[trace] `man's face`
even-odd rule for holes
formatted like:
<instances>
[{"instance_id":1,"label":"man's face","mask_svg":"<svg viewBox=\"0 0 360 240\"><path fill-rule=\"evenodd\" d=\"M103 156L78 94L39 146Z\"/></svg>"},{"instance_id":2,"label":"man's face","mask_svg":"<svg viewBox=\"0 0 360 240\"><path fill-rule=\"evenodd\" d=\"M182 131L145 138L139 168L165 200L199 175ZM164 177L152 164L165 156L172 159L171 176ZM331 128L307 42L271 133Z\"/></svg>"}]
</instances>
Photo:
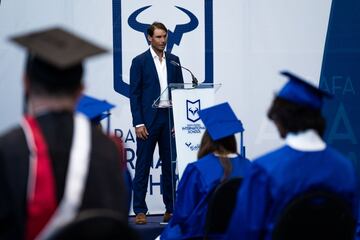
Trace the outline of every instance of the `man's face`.
<instances>
[{"instance_id":1,"label":"man's face","mask_svg":"<svg viewBox=\"0 0 360 240\"><path fill-rule=\"evenodd\" d=\"M155 52L163 52L165 49L167 41L167 34L164 30L156 28L154 31L153 36L149 36L148 34L148 40L149 40L151 45Z\"/></svg>"}]
</instances>

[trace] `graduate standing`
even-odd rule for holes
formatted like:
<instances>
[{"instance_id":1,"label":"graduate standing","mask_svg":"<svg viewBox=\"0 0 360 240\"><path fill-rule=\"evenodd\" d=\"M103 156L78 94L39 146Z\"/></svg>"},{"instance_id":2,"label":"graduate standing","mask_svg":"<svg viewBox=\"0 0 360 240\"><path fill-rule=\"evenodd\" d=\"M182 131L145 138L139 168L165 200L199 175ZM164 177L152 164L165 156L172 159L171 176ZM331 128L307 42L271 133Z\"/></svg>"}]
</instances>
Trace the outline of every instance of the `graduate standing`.
<instances>
[{"instance_id":1,"label":"graduate standing","mask_svg":"<svg viewBox=\"0 0 360 240\"><path fill-rule=\"evenodd\" d=\"M277 218L287 204L293 199L310 190L325 190L336 194L348 203L356 214L356 183L354 169L350 161L325 143L322 138L325 127L325 121L321 114L323 99L329 95L304 81L298 77L288 72L281 73L290 79L276 96L268 112L268 116L275 124L282 138L285 138L285 145L255 160L252 164L248 177L244 179L242 186L238 192L236 209L231 220L226 239L244 239L248 240L263 239L272 239L272 234Z\"/></svg>"},{"instance_id":2,"label":"graduate standing","mask_svg":"<svg viewBox=\"0 0 360 240\"><path fill-rule=\"evenodd\" d=\"M234 134L244 130L241 121L238 120L228 103L224 103L200 111L199 115L204 124L207 129L203 136L198 154L198 160L188 165L185 170L178 187L173 217L161 235L161 239L184 239L204 236L204 231L208 202L208 196L216 186L227 179L235 177L243 177L248 171L250 167L250 161L244 158L237 153L237 144Z\"/></svg>"},{"instance_id":3,"label":"graduate standing","mask_svg":"<svg viewBox=\"0 0 360 240\"><path fill-rule=\"evenodd\" d=\"M10 130L0 137L0 239L18 240L23 239L44 239L60 227L75 218L79 211L93 209L104 209L113 211L127 221L128 214L126 189L121 167L121 161L122 157L115 143L105 135L82 114L73 113L83 89L83 66L82 62L85 58L104 52L104 50L60 28L52 28L13 38L15 42L27 48L28 54L24 78L25 112L21 125Z\"/></svg>"}]
</instances>

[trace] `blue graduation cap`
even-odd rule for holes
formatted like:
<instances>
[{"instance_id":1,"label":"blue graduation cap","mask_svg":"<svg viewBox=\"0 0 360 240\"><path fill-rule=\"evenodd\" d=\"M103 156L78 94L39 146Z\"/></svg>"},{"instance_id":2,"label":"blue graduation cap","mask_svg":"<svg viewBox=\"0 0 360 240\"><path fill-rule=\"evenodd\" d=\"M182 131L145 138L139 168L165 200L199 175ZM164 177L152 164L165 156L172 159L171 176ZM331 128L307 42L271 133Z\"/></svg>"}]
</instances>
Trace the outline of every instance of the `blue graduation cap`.
<instances>
[{"instance_id":1,"label":"blue graduation cap","mask_svg":"<svg viewBox=\"0 0 360 240\"><path fill-rule=\"evenodd\" d=\"M289 78L287 82L277 95L279 97L298 104L307 106L311 108L318 109L322 108L324 96L328 98L332 97L332 95L314 86L297 76L287 71L282 71L281 74Z\"/></svg>"},{"instance_id":2,"label":"blue graduation cap","mask_svg":"<svg viewBox=\"0 0 360 240\"><path fill-rule=\"evenodd\" d=\"M93 123L98 124L99 124L101 120L106 118L110 116L110 114L109 110L115 107L115 105L111 104L104 100L100 100L86 95L83 95L79 100L76 110L86 115Z\"/></svg>"},{"instance_id":3,"label":"blue graduation cap","mask_svg":"<svg viewBox=\"0 0 360 240\"><path fill-rule=\"evenodd\" d=\"M243 126L240 120L238 119L228 103L227 102L221 104L210 107L202 110L198 113L206 128L209 133L210 137L215 141L222 138L232 135L239 132L243 132L244 130Z\"/></svg>"}]
</instances>

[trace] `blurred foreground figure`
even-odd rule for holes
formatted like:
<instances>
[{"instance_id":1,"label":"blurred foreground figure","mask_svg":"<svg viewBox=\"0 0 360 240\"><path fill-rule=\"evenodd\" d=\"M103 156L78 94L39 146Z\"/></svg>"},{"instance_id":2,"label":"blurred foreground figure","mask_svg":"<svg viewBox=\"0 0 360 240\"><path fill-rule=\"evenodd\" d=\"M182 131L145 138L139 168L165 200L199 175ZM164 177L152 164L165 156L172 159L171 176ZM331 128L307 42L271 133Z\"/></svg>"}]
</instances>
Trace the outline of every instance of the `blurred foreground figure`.
<instances>
[{"instance_id":1,"label":"blurred foreground figure","mask_svg":"<svg viewBox=\"0 0 360 240\"><path fill-rule=\"evenodd\" d=\"M45 239L57 229L75 218L79 211L93 209L107 209L116 212L126 221L128 213L127 204L127 195L121 168L122 156L115 143L94 126L84 115L74 112L78 99L83 90L83 59L106 51L68 32L58 28L54 28L12 38L13 41L25 47L28 52L24 81L25 106L24 117L21 125L9 131L0 137L0 239Z\"/></svg>"},{"instance_id":2,"label":"blurred foreground figure","mask_svg":"<svg viewBox=\"0 0 360 240\"><path fill-rule=\"evenodd\" d=\"M291 200L313 191L325 191L334 194L346 202L355 215L356 211L356 186L355 173L351 162L334 149L326 145L322 138L325 127L325 121L321 114L324 98L330 95L303 81L299 77L287 72L281 73L290 79L276 96L268 112L268 116L275 124L282 138L285 138L286 145L255 160L252 164L249 176L245 178L243 184L238 192L237 203L228 231L227 239L272 239L272 232L282 211Z\"/></svg>"}]
</instances>

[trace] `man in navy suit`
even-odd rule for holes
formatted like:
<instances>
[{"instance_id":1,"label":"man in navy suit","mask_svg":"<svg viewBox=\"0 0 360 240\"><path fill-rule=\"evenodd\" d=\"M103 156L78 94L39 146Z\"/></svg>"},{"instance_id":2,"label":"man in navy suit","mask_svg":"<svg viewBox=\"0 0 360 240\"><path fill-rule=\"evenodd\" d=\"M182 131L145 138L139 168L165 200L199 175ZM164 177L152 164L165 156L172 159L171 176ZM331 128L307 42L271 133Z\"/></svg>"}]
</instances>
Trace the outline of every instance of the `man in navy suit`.
<instances>
[{"instance_id":1,"label":"man in navy suit","mask_svg":"<svg viewBox=\"0 0 360 240\"><path fill-rule=\"evenodd\" d=\"M181 68L170 63L171 61L180 62L178 57L164 51L167 43L167 28L161 23L155 22L148 27L147 36L150 46L148 50L134 58L130 70L130 101L132 116L136 134L137 148L136 153L137 157L133 187L134 193L133 208L136 215L135 224L146 224L146 214L148 210L145 199L146 195L150 168L153 159L153 155L156 144L158 143L160 157L162 165L162 179L163 199L166 209L164 216L164 222L169 221L172 215L173 210L174 180L171 165L171 155L175 156L175 148L174 139L171 139L170 134L172 127L169 122L169 108L170 104L168 92L163 93L170 83L183 83L183 80ZM161 95L158 108L152 108L153 102Z\"/></svg>"}]
</instances>

